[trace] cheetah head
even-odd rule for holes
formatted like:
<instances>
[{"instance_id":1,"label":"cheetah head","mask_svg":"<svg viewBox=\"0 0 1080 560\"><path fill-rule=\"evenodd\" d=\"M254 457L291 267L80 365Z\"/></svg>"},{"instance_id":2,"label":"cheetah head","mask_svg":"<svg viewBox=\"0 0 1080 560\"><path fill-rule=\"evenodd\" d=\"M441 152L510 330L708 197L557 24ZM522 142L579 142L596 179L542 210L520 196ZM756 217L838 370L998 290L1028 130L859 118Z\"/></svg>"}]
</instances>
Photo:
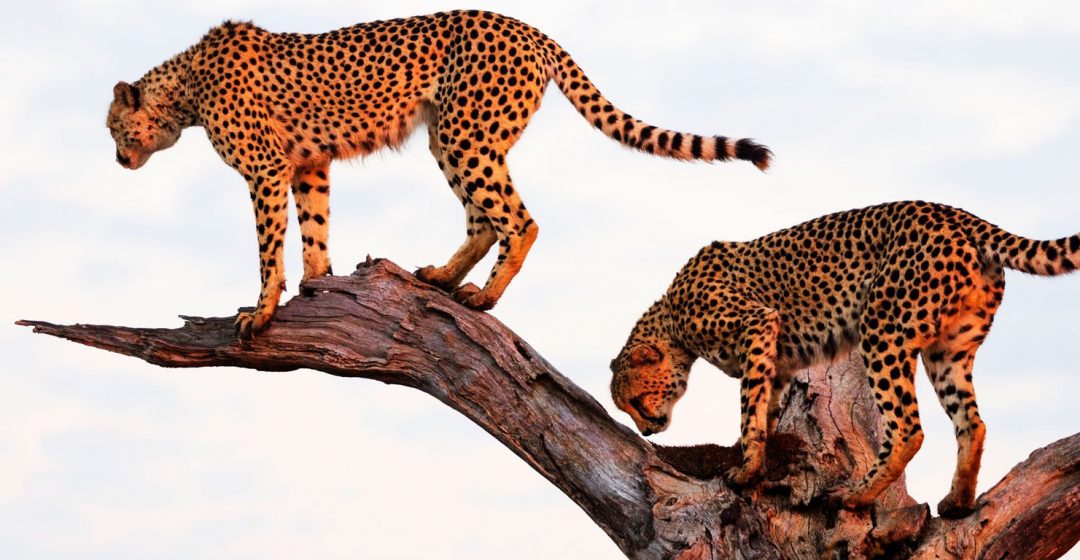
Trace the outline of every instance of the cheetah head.
<instances>
[{"instance_id":1,"label":"cheetah head","mask_svg":"<svg viewBox=\"0 0 1080 560\"><path fill-rule=\"evenodd\" d=\"M142 166L154 152L171 147L180 137L181 127L167 117L163 111L156 110L153 103L145 99L139 87L120 81L114 88L114 99L110 106L106 123L116 144L116 159L123 167L134 170Z\"/></svg>"},{"instance_id":2,"label":"cheetah head","mask_svg":"<svg viewBox=\"0 0 1080 560\"><path fill-rule=\"evenodd\" d=\"M687 367L673 360L672 353L665 343L629 343L611 363L613 375L611 386L612 397L617 407L631 416L640 432L646 436L664 431L670 424L673 407L686 391Z\"/></svg>"}]
</instances>

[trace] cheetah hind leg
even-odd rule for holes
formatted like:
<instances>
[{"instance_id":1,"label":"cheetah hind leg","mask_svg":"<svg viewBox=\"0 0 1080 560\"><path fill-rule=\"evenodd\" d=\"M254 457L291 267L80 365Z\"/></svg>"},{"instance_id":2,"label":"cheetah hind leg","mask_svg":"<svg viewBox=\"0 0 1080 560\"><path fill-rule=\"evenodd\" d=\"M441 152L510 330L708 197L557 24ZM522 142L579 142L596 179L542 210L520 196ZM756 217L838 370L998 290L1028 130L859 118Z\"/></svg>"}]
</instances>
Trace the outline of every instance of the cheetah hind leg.
<instances>
[{"instance_id":1,"label":"cheetah hind leg","mask_svg":"<svg viewBox=\"0 0 1080 560\"><path fill-rule=\"evenodd\" d=\"M466 217L466 239L444 266L438 267L431 265L420 267L414 274L419 280L448 292L455 291L468 273L487 253L497 240L496 232L481 211L473 207L458 172L459 158L448 157L448 148L444 147L438 137L438 122L433 115L428 115L429 148L454 193L461 201L465 209Z\"/></svg>"},{"instance_id":2,"label":"cheetah hind leg","mask_svg":"<svg viewBox=\"0 0 1080 560\"><path fill-rule=\"evenodd\" d=\"M452 169L453 174L461 176L460 180L455 177L451 184L464 185L463 196L466 206L477 210L494 231L499 243L499 253L488 280L482 289L471 283L463 285L453 293L456 300L471 309L486 310L493 308L511 281L519 271L538 233L538 229L513 186L505 165L505 153L490 152L486 154L465 154L465 160L458 162L459 166L481 168L481 173L464 173L465 169L459 168Z\"/></svg>"},{"instance_id":3,"label":"cheetah hind leg","mask_svg":"<svg viewBox=\"0 0 1080 560\"><path fill-rule=\"evenodd\" d=\"M422 281L451 293L455 291L468 273L487 253L497 240L497 234L488 222L486 217L481 213L467 204L466 209L467 226L466 231L466 240L443 267L428 266L422 267L416 271L415 276Z\"/></svg>"},{"instance_id":4,"label":"cheetah hind leg","mask_svg":"<svg viewBox=\"0 0 1080 560\"><path fill-rule=\"evenodd\" d=\"M333 273L328 253L328 235L330 211L329 204L329 162L319 166L299 170L294 177L292 188L297 218L301 232L304 273L301 283L302 294L313 295L313 290L303 287L309 280Z\"/></svg>"},{"instance_id":5,"label":"cheetah hind leg","mask_svg":"<svg viewBox=\"0 0 1080 560\"><path fill-rule=\"evenodd\" d=\"M829 491L825 497L827 502L834 506L852 509L871 506L881 493L902 474L905 467L921 446L924 437L922 432L917 403L914 392L914 374L918 358L918 351L893 347L882 353L863 350L864 362L869 370L879 370L874 364L885 363L896 364L880 370L885 374L880 377L872 390L875 401L882 412L883 430L877 461L860 481L843 485Z\"/></svg>"},{"instance_id":6,"label":"cheetah hind leg","mask_svg":"<svg viewBox=\"0 0 1080 560\"><path fill-rule=\"evenodd\" d=\"M935 343L924 352L923 357L925 368L941 405L952 420L958 449L956 468L949 493L937 506L938 514L943 517L956 518L967 516L974 511L978 473L980 468L986 429L977 407L971 373L976 353L987 335L1003 296L1005 279L1001 266L996 263L984 263L977 277L979 288L971 291L964 297L961 312Z\"/></svg>"},{"instance_id":7,"label":"cheetah hind leg","mask_svg":"<svg viewBox=\"0 0 1080 560\"><path fill-rule=\"evenodd\" d=\"M937 510L940 516L950 518L964 517L974 511L976 485L986 431L984 422L980 418L975 400L974 388L970 376L975 349L960 351L931 348L924 357L924 364L940 403L952 420L958 448L956 469L949 494L938 503Z\"/></svg>"},{"instance_id":8,"label":"cheetah hind leg","mask_svg":"<svg viewBox=\"0 0 1080 560\"><path fill-rule=\"evenodd\" d=\"M462 304L473 309L486 310L493 308L511 281L518 273L529 251L537 236L538 228L521 205L517 216L524 214L526 218L511 221L509 225L495 228L499 241L499 254L488 281L482 289L471 283L463 285L454 292L454 297Z\"/></svg>"}]
</instances>

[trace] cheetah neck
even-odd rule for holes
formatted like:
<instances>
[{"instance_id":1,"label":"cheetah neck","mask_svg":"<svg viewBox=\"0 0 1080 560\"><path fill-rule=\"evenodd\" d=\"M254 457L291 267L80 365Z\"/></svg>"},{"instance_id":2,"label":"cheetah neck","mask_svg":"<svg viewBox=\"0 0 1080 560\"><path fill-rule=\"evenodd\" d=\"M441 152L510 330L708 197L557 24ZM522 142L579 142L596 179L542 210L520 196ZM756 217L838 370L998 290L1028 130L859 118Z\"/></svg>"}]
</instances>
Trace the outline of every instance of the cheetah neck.
<instances>
[{"instance_id":1,"label":"cheetah neck","mask_svg":"<svg viewBox=\"0 0 1080 560\"><path fill-rule=\"evenodd\" d=\"M665 299L661 299L653 304L638 321L634 328L626 345L627 347L637 344L647 344L660 348L669 353L674 364L683 370L687 372L698 356L685 346L674 334L674 325Z\"/></svg>"},{"instance_id":2,"label":"cheetah neck","mask_svg":"<svg viewBox=\"0 0 1080 560\"><path fill-rule=\"evenodd\" d=\"M195 92L191 86L191 78L192 61L195 55L196 48L192 47L178 54L149 71L135 83L142 95L142 102L159 120L169 122L180 128L186 128L200 125Z\"/></svg>"}]
</instances>

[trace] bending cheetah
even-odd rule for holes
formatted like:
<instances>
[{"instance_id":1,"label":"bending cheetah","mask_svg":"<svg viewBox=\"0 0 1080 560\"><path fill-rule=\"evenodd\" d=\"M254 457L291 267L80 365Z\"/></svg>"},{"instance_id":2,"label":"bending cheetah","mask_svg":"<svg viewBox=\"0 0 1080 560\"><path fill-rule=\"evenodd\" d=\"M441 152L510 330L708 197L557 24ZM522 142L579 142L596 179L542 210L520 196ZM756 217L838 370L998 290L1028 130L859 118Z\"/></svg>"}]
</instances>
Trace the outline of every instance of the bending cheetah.
<instances>
[{"instance_id":1,"label":"bending cheetah","mask_svg":"<svg viewBox=\"0 0 1080 560\"><path fill-rule=\"evenodd\" d=\"M466 213L466 240L445 266L420 268L418 278L453 292L458 301L476 310L493 307L519 269L539 231L507 174L506 156L537 108L550 79L593 126L626 146L662 156L690 160L749 160L764 171L770 163L770 150L749 140L686 134L653 127L613 107L559 45L527 24L498 14L476 11L456 11L356 25L321 34L271 33L249 23L228 22L209 31L197 44L152 70L133 84L118 82L106 121L117 146L116 160L126 168L139 169L154 152L173 146L184 128L202 125L221 158L245 177L254 206L260 252L261 291L256 311L237 315L237 331L245 337L265 327L272 318L284 284L282 253L289 190L293 192L303 240L304 281L331 272L327 255L329 163L400 145L418 124L427 124L430 150ZM498 260L483 290L460 282L498 240Z\"/></svg>"},{"instance_id":2,"label":"bending cheetah","mask_svg":"<svg viewBox=\"0 0 1080 560\"><path fill-rule=\"evenodd\" d=\"M1042 275L1067 274L1080 266L1080 235L1051 241L1036 241L1016 236L961 210L924 202L898 202L829 215L749 242L715 242L703 249L680 270L665 295L643 314L612 366L612 398L646 436L667 429L674 405L685 392L690 365L700 357L741 381L741 397L743 465L729 473L737 485L749 482L762 468L766 436L775 429L779 397L794 371L858 348L866 368L867 380L884 423L878 461L860 482L833 491L830 498L848 507L868 506L902 471L924 441L913 387L916 363L920 355L940 402L953 421L959 450L951 491L938 506L939 515L962 516L972 511L985 430L976 405L971 373L974 355L988 333L1004 292L1004 267Z\"/></svg>"}]
</instances>

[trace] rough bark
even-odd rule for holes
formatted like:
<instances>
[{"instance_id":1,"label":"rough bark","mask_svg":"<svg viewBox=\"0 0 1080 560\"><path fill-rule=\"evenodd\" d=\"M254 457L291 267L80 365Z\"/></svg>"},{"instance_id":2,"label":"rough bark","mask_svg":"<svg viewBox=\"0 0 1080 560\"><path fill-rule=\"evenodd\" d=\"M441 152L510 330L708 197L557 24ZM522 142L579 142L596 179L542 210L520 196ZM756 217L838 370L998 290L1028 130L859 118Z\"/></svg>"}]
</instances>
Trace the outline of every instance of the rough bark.
<instances>
[{"instance_id":1,"label":"rough bark","mask_svg":"<svg viewBox=\"0 0 1080 560\"><path fill-rule=\"evenodd\" d=\"M1080 540L1080 433L1040 448L979 499L979 510L964 520L933 519L927 506L907 496L903 478L890 487L870 510L833 511L816 499L825 488L865 473L876 457L878 421L860 364L852 360L799 373L787 394L777 436L770 440L765 481L750 488L734 489L719 476L740 457L734 448L715 446L668 448L653 445L610 417L595 399L557 372L545 359L492 316L468 310L387 260L367 261L350 276L320 278L306 286L314 295L298 296L279 309L272 327L249 341L236 341L231 318L187 318L179 329L148 329L19 321L37 331L134 357L165 367L236 366L268 371L308 368L340 376L368 378L423 390L473 420L571 498L632 558L859 558L876 556L926 558L1057 558Z\"/></svg>"}]
</instances>

